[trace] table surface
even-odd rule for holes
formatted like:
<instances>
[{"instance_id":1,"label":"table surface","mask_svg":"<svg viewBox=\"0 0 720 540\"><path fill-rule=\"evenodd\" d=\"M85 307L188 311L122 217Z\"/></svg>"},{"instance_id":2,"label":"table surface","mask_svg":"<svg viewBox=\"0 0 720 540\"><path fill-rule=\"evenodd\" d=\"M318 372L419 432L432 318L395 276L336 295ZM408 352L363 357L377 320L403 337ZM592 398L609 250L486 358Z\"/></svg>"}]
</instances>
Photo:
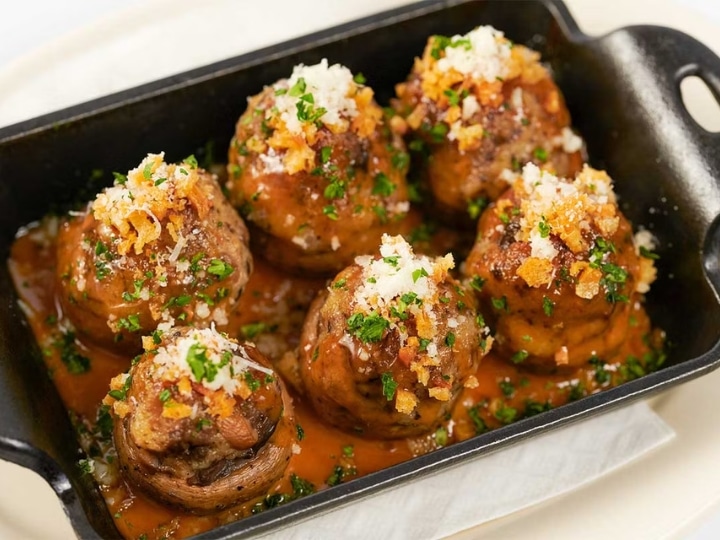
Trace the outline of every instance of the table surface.
<instances>
[{"instance_id":1,"label":"table surface","mask_svg":"<svg viewBox=\"0 0 720 540\"><path fill-rule=\"evenodd\" d=\"M54 41L83 28L113 16L141 4L141 0L64 0L60 3L56 0L25 0L21 2L12 2L8 0L1 0L0 5L4 12L0 20L0 74L21 64L24 58L46 47ZM720 538L720 509L704 511L702 519L696 519L684 536L689 540L714 540ZM701 16L720 30L720 2L716 0L671 0L676 4ZM604 9L604 0L590 0L595 3L598 10ZM653 7L653 0L639 0L646 4L650 11ZM567 0L572 9L573 0ZM272 0L265 0L271 4Z\"/></svg>"}]
</instances>

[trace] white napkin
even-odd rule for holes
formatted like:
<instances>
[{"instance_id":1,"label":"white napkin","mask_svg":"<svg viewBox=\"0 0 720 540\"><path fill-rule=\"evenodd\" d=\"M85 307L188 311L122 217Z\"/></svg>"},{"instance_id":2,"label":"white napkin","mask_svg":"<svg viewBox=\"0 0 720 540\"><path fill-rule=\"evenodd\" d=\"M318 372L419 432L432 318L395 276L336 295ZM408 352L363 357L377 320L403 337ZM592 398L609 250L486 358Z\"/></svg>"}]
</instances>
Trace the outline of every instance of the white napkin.
<instances>
[{"instance_id":1,"label":"white napkin","mask_svg":"<svg viewBox=\"0 0 720 540\"><path fill-rule=\"evenodd\" d=\"M315 540L343 538L347 540L372 538L426 540L442 538L522 509L578 488L607 473L632 461L673 438L676 434L644 401L525 441L509 448L349 504L336 510L261 537L286 540L311 539Z\"/></svg>"}]
</instances>

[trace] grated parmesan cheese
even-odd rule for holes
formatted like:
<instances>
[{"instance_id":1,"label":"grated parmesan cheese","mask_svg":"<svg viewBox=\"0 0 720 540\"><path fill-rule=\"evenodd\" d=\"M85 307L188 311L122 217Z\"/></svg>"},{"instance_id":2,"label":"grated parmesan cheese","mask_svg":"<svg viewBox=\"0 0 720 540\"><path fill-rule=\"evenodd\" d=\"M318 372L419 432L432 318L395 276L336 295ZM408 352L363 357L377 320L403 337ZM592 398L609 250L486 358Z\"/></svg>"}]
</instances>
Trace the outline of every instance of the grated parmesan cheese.
<instances>
[{"instance_id":1,"label":"grated parmesan cheese","mask_svg":"<svg viewBox=\"0 0 720 540\"><path fill-rule=\"evenodd\" d=\"M249 369L253 369L269 375L273 375L273 371L251 360L246 351L244 346L225 337L213 328L193 330L189 333L170 343L156 349L153 361L156 368L154 376L163 380L177 381L184 377L201 384L208 389L214 391L222 389L228 395L235 395L240 388L243 374ZM193 356L191 352L192 348L196 351L203 351L207 362L213 364L216 368L216 373L212 380L205 378L199 381L195 377L188 361Z\"/></svg>"},{"instance_id":2,"label":"grated parmesan cheese","mask_svg":"<svg viewBox=\"0 0 720 540\"><path fill-rule=\"evenodd\" d=\"M533 256L550 260L558 253L547 238L542 238L540 228L542 223L546 229L564 242L571 251L578 253L588 249L587 241L582 234L593 224L603 236L611 236L617 229L619 222L611 180L606 173L592 169L588 166L572 181L559 178L529 162L523 169L522 178L516 182L515 188L522 195L520 229L516 235L516 240L530 242L533 250Z\"/></svg>"},{"instance_id":3,"label":"grated parmesan cheese","mask_svg":"<svg viewBox=\"0 0 720 540\"><path fill-rule=\"evenodd\" d=\"M567 153L574 153L580 151L583 146L583 141L581 137L574 133L572 129L568 127L564 127L561 132L561 134L553 139L554 146L558 147L562 147L563 151Z\"/></svg>"},{"instance_id":4,"label":"grated parmesan cheese","mask_svg":"<svg viewBox=\"0 0 720 540\"><path fill-rule=\"evenodd\" d=\"M638 253L640 252L640 248L643 248L649 251L654 251L657 246L657 240L655 236L649 230L645 229L639 229L634 235L634 244Z\"/></svg>"},{"instance_id":5,"label":"grated parmesan cheese","mask_svg":"<svg viewBox=\"0 0 720 540\"><path fill-rule=\"evenodd\" d=\"M466 121L470 120L480 109L480 106L475 95L469 95L463 99L462 104L462 119Z\"/></svg>"},{"instance_id":6,"label":"grated parmesan cheese","mask_svg":"<svg viewBox=\"0 0 720 540\"><path fill-rule=\"evenodd\" d=\"M451 44L445 48L445 56L437 61L438 68L445 72L452 69L460 73L480 80L491 81L505 77L508 72L508 62L511 52L511 43L504 36L503 32L497 30L490 26L480 26L463 36L459 35L451 37ZM457 47L454 43L460 43Z\"/></svg>"},{"instance_id":7,"label":"grated parmesan cheese","mask_svg":"<svg viewBox=\"0 0 720 540\"><path fill-rule=\"evenodd\" d=\"M439 337L437 328L438 318L434 308L439 302L439 284L445 280L449 270L455 266L452 254L432 259L424 255L415 255L411 246L402 236L391 236L384 233L380 249L380 258L365 256L356 257L355 263L362 268L362 283L355 291L352 301L354 312L368 315L373 313L378 314L389 321L389 329L397 331L401 347L405 345L408 337L407 330L402 322L392 311L399 308L406 311L414 317L418 337L430 340L426 348L427 357L433 358L438 356L438 348L434 340ZM410 295L418 301L405 302L401 299L405 295Z\"/></svg>"},{"instance_id":8,"label":"grated parmesan cheese","mask_svg":"<svg viewBox=\"0 0 720 540\"><path fill-rule=\"evenodd\" d=\"M285 168L282 157L273 147L268 147L267 153L259 154L259 158L264 167L263 174L272 174L276 173L281 174L285 172Z\"/></svg>"},{"instance_id":9,"label":"grated parmesan cheese","mask_svg":"<svg viewBox=\"0 0 720 540\"><path fill-rule=\"evenodd\" d=\"M286 87L292 89L302 78L305 83L305 91L300 95L292 95L288 92L276 97L275 105L280 116L291 133L298 134L302 133L303 122L298 118L297 106L302 95L311 94L313 98L313 105L316 110L321 108L325 110L319 120L328 126L338 126L347 124L347 119L355 117L358 112L355 100L348 96L355 85L353 76L349 69L339 64L329 66L326 58L319 63L311 66L296 65Z\"/></svg>"},{"instance_id":10,"label":"grated parmesan cheese","mask_svg":"<svg viewBox=\"0 0 720 540\"><path fill-rule=\"evenodd\" d=\"M198 171L187 164L169 165L164 162L164 153L148 154L138 167L128 172L125 183L116 182L97 196L90 206L96 220L105 226L114 228L121 238L117 248L119 254L124 256L132 247L136 254L140 254L145 245L158 239L162 232L162 221L169 212L182 212L198 182ZM179 252L183 245L179 240L175 248Z\"/></svg>"},{"instance_id":11,"label":"grated parmesan cheese","mask_svg":"<svg viewBox=\"0 0 720 540\"><path fill-rule=\"evenodd\" d=\"M523 91L521 87L516 87L513 91L511 95L511 101L512 105L515 110L514 120L518 123L521 123L525 116L523 105Z\"/></svg>"}]
</instances>

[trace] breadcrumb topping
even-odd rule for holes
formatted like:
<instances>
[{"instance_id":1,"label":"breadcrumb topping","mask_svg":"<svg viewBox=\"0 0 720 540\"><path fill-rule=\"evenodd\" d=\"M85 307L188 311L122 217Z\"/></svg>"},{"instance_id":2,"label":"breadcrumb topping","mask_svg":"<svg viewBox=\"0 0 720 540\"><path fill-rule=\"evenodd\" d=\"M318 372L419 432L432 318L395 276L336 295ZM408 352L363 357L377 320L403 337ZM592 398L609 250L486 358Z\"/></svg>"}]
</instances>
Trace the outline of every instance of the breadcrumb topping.
<instances>
[{"instance_id":1,"label":"breadcrumb topping","mask_svg":"<svg viewBox=\"0 0 720 540\"><path fill-rule=\"evenodd\" d=\"M144 246L153 242L161 236L163 227L167 228L173 238L177 241L181 241L178 235L182 220L181 213L188 204L196 206L201 219L207 212L207 203L202 203L207 197L199 190L197 163L168 164L164 162L164 153L150 154L135 168L129 171L126 177L116 179L114 185L100 193L91 204L91 210L96 220L105 225L113 228L121 239L116 249L121 256L133 249L136 254L142 253Z\"/></svg>"},{"instance_id":2,"label":"breadcrumb topping","mask_svg":"<svg viewBox=\"0 0 720 540\"><path fill-rule=\"evenodd\" d=\"M250 101L246 120L259 113L263 115L263 134L250 137L245 143L248 149L258 153L266 173L283 173L295 174L301 171L312 171L321 161L312 146L317 142L319 131L325 129L336 135L350 131L361 137L368 137L376 128L382 117L382 110L373 100L373 93L370 88L356 81L349 69L339 64L329 65L326 58L317 64L308 66L302 64L295 66L289 79L279 81L271 87L272 99L262 101L263 94Z\"/></svg>"},{"instance_id":3,"label":"breadcrumb topping","mask_svg":"<svg viewBox=\"0 0 720 540\"><path fill-rule=\"evenodd\" d=\"M503 87L511 80L520 78L523 83L532 84L551 76L540 63L540 55L526 47L515 45L500 31L490 26L479 26L466 34L449 37L436 35L430 38L421 58L416 59L413 70L420 77L422 90L425 98L433 102L439 111L438 120L447 124L446 139L457 142L461 151L477 147L484 134L484 129L477 115L484 108L498 108L504 104ZM427 116L427 104L423 101L407 116L407 124L416 131ZM508 105L514 108L516 121L521 124L525 119L522 100L522 89L516 88ZM397 85L397 93L401 97L405 94L407 83Z\"/></svg>"},{"instance_id":4,"label":"breadcrumb topping","mask_svg":"<svg viewBox=\"0 0 720 540\"><path fill-rule=\"evenodd\" d=\"M439 312L439 306L450 301L449 297L441 297L440 284L447 279L449 270L454 267L453 257L449 254L443 257L430 258L424 255L415 255L411 246L402 236L392 236L384 234L380 248L380 257L362 256L356 258L356 264L362 268L362 282L353 295L352 302L353 314L348 320L348 331L340 343L358 353L358 357L363 358L364 343L380 341L386 330L395 332L399 345L398 360L416 375L418 382L427 388L429 397L443 401L450 400L453 376L443 376L439 382L432 374L437 373L440 363L440 347L453 348L455 337L452 331L465 321L465 316L461 314L448 318L445 322L449 332L441 336L440 327L443 317ZM396 410L410 414L417 405L417 399L413 392L400 388L397 393L395 403ZM356 344L352 338L353 334L361 342L359 350L355 351ZM406 324L412 316L413 325Z\"/></svg>"},{"instance_id":5,"label":"breadcrumb topping","mask_svg":"<svg viewBox=\"0 0 720 540\"><path fill-rule=\"evenodd\" d=\"M244 346L233 340L226 337L213 328L195 329L187 335L173 341L154 350L153 364L156 368L153 377L166 381L176 382L186 377L192 382L200 384L207 389L213 391L220 390L231 396L237 395L244 383L243 376L247 370L252 369L273 376L273 371L251 360Z\"/></svg>"},{"instance_id":6,"label":"breadcrumb topping","mask_svg":"<svg viewBox=\"0 0 720 540\"><path fill-rule=\"evenodd\" d=\"M514 240L529 243L531 250L530 256L524 260L517 270L517 274L531 287L548 286L556 276L553 261L558 254L559 242L584 260L576 260L567 270L575 284L575 292L579 297L590 299L596 296L604 285L609 302L626 298L617 292L617 285L625 282L627 270L610 263L608 258L615 248L608 240L618 231L620 219L611 179L605 172L593 169L586 165L574 180L562 179L529 163L523 168L522 176L516 179L513 187L520 198L519 227ZM496 213L504 213L512 202L504 200L496 206ZM639 290L646 288L654 277L648 269Z\"/></svg>"},{"instance_id":7,"label":"breadcrumb topping","mask_svg":"<svg viewBox=\"0 0 720 540\"><path fill-rule=\"evenodd\" d=\"M583 233L588 232L593 228L604 237L611 237L616 231L619 224L616 201L611 179L605 172L593 169L586 165L574 180L561 179L549 172L542 170L532 163L527 163L523 169L521 179L516 182L514 187L521 197L521 211L520 228L516 235L516 240L530 242L533 257L552 260L557 253L549 236L558 237L574 254L585 252L591 247Z\"/></svg>"}]
</instances>

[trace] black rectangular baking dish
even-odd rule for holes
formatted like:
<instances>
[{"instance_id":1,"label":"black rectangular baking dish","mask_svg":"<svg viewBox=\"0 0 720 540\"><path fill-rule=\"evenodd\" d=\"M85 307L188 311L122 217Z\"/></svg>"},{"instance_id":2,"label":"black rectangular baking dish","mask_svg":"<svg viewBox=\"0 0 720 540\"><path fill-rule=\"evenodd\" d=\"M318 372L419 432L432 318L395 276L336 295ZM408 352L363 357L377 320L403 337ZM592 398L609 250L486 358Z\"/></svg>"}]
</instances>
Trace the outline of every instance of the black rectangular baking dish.
<instances>
[{"instance_id":1,"label":"black rectangular baking dish","mask_svg":"<svg viewBox=\"0 0 720 540\"><path fill-rule=\"evenodd\" d=\"M653 322L667 331L671 345L668 363L662 370L620 386L415 459L198 536L207 539L247 537L307 517L419 475L477 457L514 442L631 401L707 373L720 365L720 149L720 134L707 132L693 121L682 102L678 83L688 75L700 76L720 101L720 59L702 44L675 30L647 26L627 27L595 40L583 35L560 0L430 0L380 14L11 126L0 130L0 249L5 260L17 228L76 198L88 199L111 180L109 171L130 169L144 153L164 150L172 160L214 146L221 157L248 96L289 73L295 63L314 63L325 57L365 74L382 104L393 94L393 85L404 78L429 35L463 33L480 24L492 24L514 40L540 51L564 92L576 127L587 140L591 164L609 170L629 219L652 230L660 242L659 278L647 300ZM65 411L45 371L40 353L21 312L6 267L0 266L0 458L31 468L47 480L58 494L80 538L119 536L94 483L76 467L80 452Z\"/></svg>"}]
</instances>

